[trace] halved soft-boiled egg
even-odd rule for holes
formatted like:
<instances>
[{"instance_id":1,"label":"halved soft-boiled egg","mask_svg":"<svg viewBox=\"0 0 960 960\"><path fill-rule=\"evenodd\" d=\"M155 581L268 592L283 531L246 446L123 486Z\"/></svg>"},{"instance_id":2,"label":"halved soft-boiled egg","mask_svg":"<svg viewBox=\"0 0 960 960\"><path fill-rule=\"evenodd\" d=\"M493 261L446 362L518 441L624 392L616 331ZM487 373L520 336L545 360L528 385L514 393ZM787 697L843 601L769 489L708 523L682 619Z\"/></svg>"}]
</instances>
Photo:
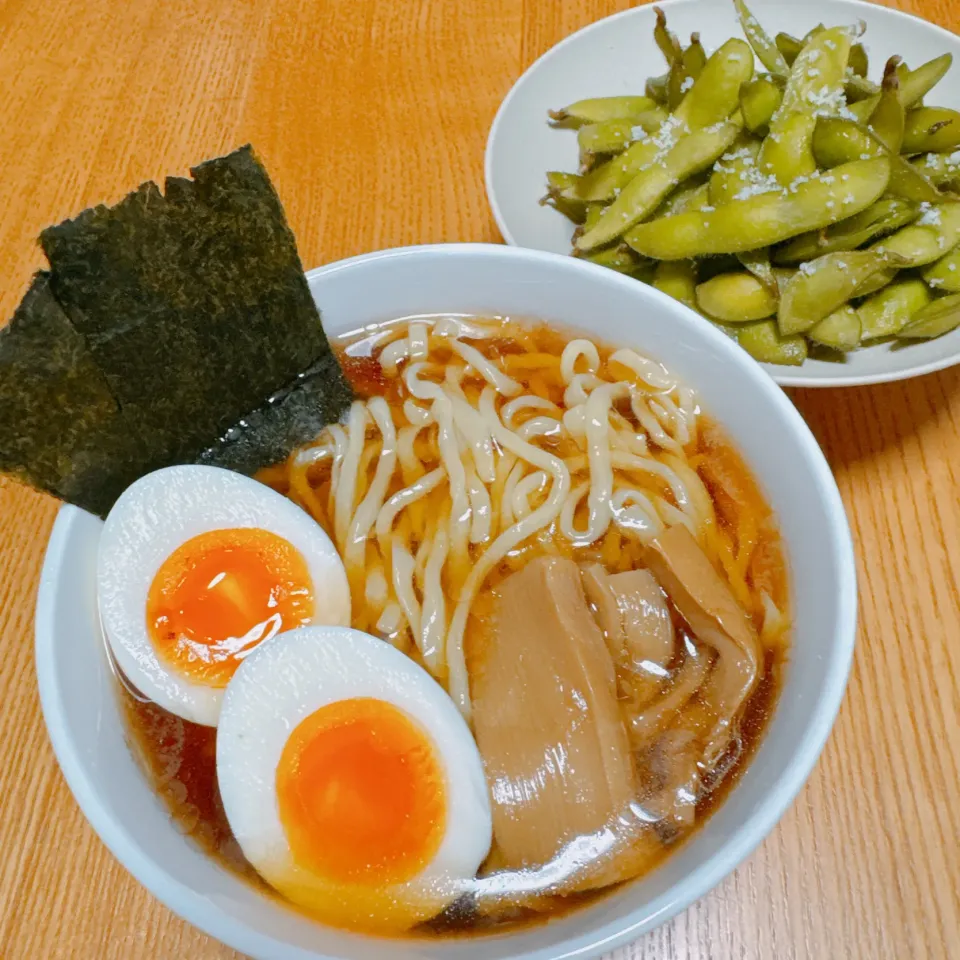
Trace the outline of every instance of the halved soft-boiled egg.
<instances>
[{"instance_id":1,"label":"halved soft-boiled egg","mask_svg":"<svg viewBox=\"0 0 960 960\"><path fill-rule=\"evenodd\" d=\"M291 501L253 479L217 467L188 465L161 469L138 480L125 491L109 513L102 532L97 563L98 602L103 628L118 666L137 689L166 709L195 723L216 726L224 689L241 662L258 644L280 632L309 624L347 624L350 619L350 596L345 571L335 547L322 528Z\"/></svg>"},{"instance_id":2,"label":"halved soft-boiled egg","mask_svg":"<svg viewBox=\"0 0 960 960\"><path fill-rule=\"evenodd\" d=\"M468 890L492 842L491 810L481 758L473 736L450 697L422 668L384 641L350 628L305 627L263 644L243 662L226 690L217 735L217 770L219 786L229 824L247 859L275 889L323 921L340 927L375 932L400 932L434 916Z\"/></svg>"}]
</instances>

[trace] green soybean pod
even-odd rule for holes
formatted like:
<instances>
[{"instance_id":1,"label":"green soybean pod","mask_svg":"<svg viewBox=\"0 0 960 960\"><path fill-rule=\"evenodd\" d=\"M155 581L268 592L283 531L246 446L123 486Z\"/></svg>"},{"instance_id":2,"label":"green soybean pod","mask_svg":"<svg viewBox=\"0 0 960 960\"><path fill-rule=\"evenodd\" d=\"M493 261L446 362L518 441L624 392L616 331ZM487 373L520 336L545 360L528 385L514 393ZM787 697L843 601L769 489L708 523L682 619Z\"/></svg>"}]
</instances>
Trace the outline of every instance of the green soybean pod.
<instances>
[{"instance_id":1,"label":"green soybean pod","mask_svg":"<svg viewBox=\"0 0 960 960\"><path fill-rule=\"evenodd\" d=\"M847 119L831 117L819 119L813 137L813 152L818 164L828 169L859 158L886 157L892 166L888 191L893 195L919 202L937 202L942 196L936 185L923 175L922 170L887 148L865 125Z\"/></svg>"},{"instance_id":2,"label":"green soybean pod","mask_svg":"<svg viewBox=\"0 0 960 960\"><path fill-rule=\"evenodd\" d=\"M910 321L911 317L934 299L927 285L917 277L901 280L896 280L878 292L874 293L861 303L857 311L861 322L862 340L870 340L894 335Z\"/></svg>"},{"instance_id":3,"label":"green soybean pod","mask_svg":"<svg viewBox=\"0 0 960 960\"><path fill-rule=\"evenodd\" d=\"M960 292L960 246L923 270L922 275L928 285L939 292L946 292L955 293Z\"/></svg>"},{"instance_id":4,"label":"green soybean pod","mask_svg":"<svg viewBox=\"0 0 960 960\"><path fill-rule=\"evenodd\" d=\"M546 174L548 191L561 195L567 199L574 200L580 199L579 188L581 177L576 174L559 171L551 171Z\"/></svg>"},{"instance_id":5,"label":"green soybean pod","mask_svg":"<svg viewBox=\"0 0 960 960\"><path fill-rule=\"evenodd\" d=\"M898 72L900 82L902 102L905 108L910 108L919 102L944 76L952 64L952 53L939 56L914 70L905 70L902 65ZM850 109L858 121L866 121L875 107L879 96L851 104Z\"/></svg>"},{"instance_id":6,"label":"green soybean pod","mask_svg":"<svg viewBox=\"0 0 960 960\"><path fill-rule=\"evenodd\" d=\"M693 174L710 166L736 138L742 128L739 121L731 120L708 128L696 130L679 138L660 163L654 164L637 174L604 211L597 224L577 240L577 250L588 250L601 246L620 236L633 225L648 216L676 185Z\"/></svg>"},{"instance_id":7,"label":"green soybean pod","mask_svg":"<svg viewBox=\"0 0 960 960\"><path fill-rule=\"evenodd\" d=\"M682 56L682 48L676 35L667 29L667 17L660 7L654 7L655 18L654 35L655 42L666 60L668 67L679 61Z\"/></svg>"},{"instance_id":8,"label":"green soybean pod","mask_svg":"<svg viewBox=\"0 0 960 960\"><path fill-rule=\"evenodd\" d=\"M912 316L908 324L901 328L897 334L901 339L932 339L950 332L960 325L960 294L953 294L930 302Z\"/></svg>"},{"instance_id":9,"label":"green soybean pod","mask_svg":"<svg viewBox=\"0 0 960 960\"><path fill-rule=\"evenodd\" d=\"M817 170L817 163L813 151L813 137L818 119L811 113L796 112L771 125L771 131L763 142L758 162L761 173L773 176L782 186L789 186L799 178L808 177Z\"/></svg>"},{"instance_id":10,"label":"green soybean pod","mask_svg":"<svg viewBox=\"0 0 960 960\"><path fill-rule=\"evenodd\" d=\"M709 183L698 183L692 180L682 185L669 196L660 206L654 216L669 216L689 210L699 210L709 205Z\"/></svg>"},{"instance_id":11,"label":"green soybean pod","mask_svg":"<svg viewBox=\"0 0 960 960\"><path fill-rule=\"evenodd\" d=\"M807 358L808 348L806 339L800 335L784 337L780 335L775 320L763 320L737 326L736 342L757 361L781 365L801 365Z\"/></svg>"},{"instance_id":12,"label":"green soybean pod","mask_svg":"<svg viewBox=\"0 0 960 960\"><path fill-rule=\"evenodd\" d=\"M938 187L956 189L960 184L960 150L953 153L930 153L916 158L909 163L911 167Z\"/></svg>"},{"instance_id":13,"label":"green soybean pod","mask_svg":"<svg viewBox=\"0 0 960 960\"><path fill-rule=\"evenodd\" d=\"M784 336L805 332L843 305L855 294L862 283L890 262L885 254L868 251L849 251L844 253L827 254L803 265L787 286L780 299L777 321L780 332Z\"/></svg>"},{"instance_id":14,"label":"green soybean pod","mask_svg":"<svg viewBox=\"0 0 960 960\"><path fill-rule=\"evenodd\" d=\"M583 259L619 272L629 274L641 268L645 264L625 244L619 244L600 251L581 256Z\"/></svg>"},{"instance_id":15,"label":"green soybean pod","mask_svg":"<svg viewBox=\"0 0 960 960\"><path fill-rule=\"evenodd\" d=\"M669 114L661 108L655 108L628 119L620 119L582 125L577 132L578 145L581 153L620 153L631 143L657 131Z\"/></svg>"},{"instance_id":16,"label":"green soybean pod","mask_svg":"<svg viewBox=\"0 0 960 960\"><path fill-rule=\"evenodd\" d=\"M692 130L704 128L725 120L739 105L739 93L741 86L752 78L754 70L753 52L747 44L739 39L733 38L725 43L708 59L699 76L676 110L676 118Z\"/></svg>"},{"instance_id":17,"label":"green soybean pod","mask_svg":"<svg viewBox=\"0 0 960 960\"><path fill-rule=\"evenodd\" d=\"M577 197L576 186L579 180L578 175L552 171L547 174L548 191L545 196L540 199L541 206L551 206L576 224L582 224L586 215L586 205Z\"/></svg>"},{"instance_id":18,"label":"green soybean pod","mask_svg":"<svg viewBox=\"0 0 960 960\"><path fill-rule=\"evenodd\" d=\"M707 61L707 57L700 41L699 33L692 33L691 38L691 43L682 53L681 57L670 68L667 80L667 107L672 110L676 109L690 85L700 76Z\"/></svg>"},{"instance_id":19,"label":"green soybean pod","mask_svg":"<svg viewBox=\"0 0 960 960\"><path fill-rule=\"evenodd\" d=\"M772 267L768 248L758 248L757 250L739 253L736 257L741 263L765 288L775 300L779 301L780 287L778 279Z\"/></svg>"},{"instance_id":20,"label":"green soybean pod","mask_svg":"<svg viewBox=\"0 0 960 960\"><path fill-rule=\"evenodd\" d=\"M925 266L938 260L960 243L960 201L927 207L918 221L879 241L869 248L872 252L893 254L901 258L900 267L913 268Z\"/></svg>"},{"instance_id":21,"label":"green soybean pod","mask_svg":"<svg viewBox=\"0 0 960 960\"><path fill-rule=\"evenodd\" d=\"M899 57L895 56L889 59L886 65L879 100L869 120L869 127L884 147L893 152L899 152L904 139L905 127L905 111L900 94L900 84L897 69L901 61Z\"/></svg>"},{"instance_id":22,"label":"green soybean pod","mask_svg":"<svg viewBox=\"0 0 960 960\"><path fill-rule=\"evenodd\" d=\"M812 144L816 121L815 112L834 99L842 102L842 90L851 41L849 28L832 28L815 34L804 47L792 65L780 109L771 120L769 133L763 144L759 160L760 172L772 175L786 187L799 177L808 176L816 170Z\"/></svg>"},{"instance_id":23,"label":"green soybean pod","mask_svg":"<svg viewBox=\"0 0 960 960\"><path fill-rule=\"evenodd\" d=\"M773 116L782 103L783 93L780 85L769 76L760 76L743 85L740 92L740 107L746 128L751 132L756 133L767 129Z\"/></svg>"},{"instance_id":24,"label":"green soybean pod","mask_svg":"<svg viewBox=\"0 0 960 960\"><path fill-rule=\"evenodd\" d=\"M549 112L550 119L558 123L586 124L599 123L615 120L628 120L656 107L656 103L648 97L640 96L613 96L611 97L593 98L577 101L559 110Z\"/></svg>"},{"instance_id":25,"label":"green soybean pod","mask_svg":"<svg viewBox=\"0 0 960 960\"><path fill-rule=\"evenodd\" d=\"M715 163L710 174L709 187L710 204L716 206L729 202L738 193L751 183L751 172L756 172L756 162L762 142L755 137L743 133L739 136L729 151Z\"/></svg>"},{"instance_id":26,"label":"green soybean pod","mask_svg":"<svg viewBox=\"0 0 960 960\"><path fill-rule=\"evenodd\" d=\"M779 32L775 38L775 44L783 57L788 66L792 66L803 47L804 43L803 41L784 32Z\"/></svg>"},{"instance_id":27,"label":"green soybean pod","mask_svg":"<svg viewBox=\"0 0 960 960\"><path fill-rule=\"evenodd\" d=\"M921 107L910 111L907 115L901 150L905 154L924 153L930 151L938 152L951 151L960 146L960 111L939 107Z\"/></svg>"},{"instance_id":28,"label":"green soybean pod","mask_svg":"<svg viewBox=\"0 0 960 960\"><path fill-rule=\"evenodd\" d=\"M844 91L848 105L865 100L878 97L880 90L875 83L848 71L844 81Z\"/></svg>"},{"instance_id":29,"label":"green soybean pod","mask_svg":"<svg viewBox=\"0 0 960 960\"><path fill-rule=\"evenodd\" d=\"M695 81L701 74L706 64L708 57L702 45L699 33L691 33L690 44L683 52L683 65L688 77Z\"/></svg>"},{"instance_id":30,"label":"green soybean pod","mask_svg":"<svg viewBox=\"0 0 960 960\"><path fill-rule=\"evenodd\" d=\"M669 72L660 76L648 78L645 84L645 94L646 98L650 99L655 105L666 106L668 101L668 90Z\"/></svg>"},{"instance_id":31,"label":"green soybean pod","mask_svg":"<svg viewBox=\"0 0 960 960\"><path fill-rule=\"evenodd\" d=\"M848 66L855 76L862 78L867 78L869 70L869 59L866 49L862 43L856 43L851 48L848 62Z\"/></svg>"},{"instance_id":32,"label":"green soybean pod","mask_svg":"<svg viewBox=\"0 0 960 960\"><path fill-rule=\"evenodd\" d=\"M585 217L583 223L583 230L591 229L599 220L604 208L603 204L595 202L586 204Z\"/></svg>"},{"instance_id":33,"label":"green soybean pod","mask_svg":"<svg viewBox=\"0 0 960 960\"><path fill-rule=\"evenodd\" d=\"M851 305L847 304L842 306L817 323L806 332L808 338L818 343L840 351L848 351L858 346L861 338L861 322L856 310Z\"/></svg>"},{"instance_id":34,"label":"green soybean pod","mask_svg":"<svg viewBox=\"0 0 960 960\"><path fill-rule=\"evenodd\" d=\"M824 182L822 178L813 178L789 190L764 194L730 202L711 211L688 212L636 225L624 236L628 244L640 254L659 260L687 259L713 254L740 253L775 244L808 231L822 228L857 213L878 199L889 182L890 165L888 159L880 158L853 162L837 168L830 182Z\"/></svg>"},{"instance_id":35,"label":"green soybean pod","mask_svg":"<svg viewBox=\"0 0 960 960\"><path fill-rule=\"evenodd\" d=\"M658 263L654 272L652 284L655 288L668 295L696 311L698 310L696 297L697 277L697 265L695 261L689 260L663 261Z\"/></svg>"},{"instance_id":36,"label":"green soybean pod","mask_svg":"<svg viewBox=\"0 0 960 960\"><path fill-rule=\"evenodd\" d=\"M569 199L561 195L548 193L540 201L540 206L550 206L566 217L575 224L579 225L583 224L586 216L586 206L582 201Z\"/></svg>"},{"instance_id":37,"label":"green soybean pod","mask_svg":"<svg viewBox=\"0 0 960 960\"><path fill-rule=\"evenodd\" d=\"M698 285L696 289L696 301L701 311L713 319L728 323L743 323L772 317L777 311L777 298L753 275L746 271L720 274Z\"/></svg>"},{"instance_id":38,"label":"green soybean pod","mask_svg":"<svg viewBox=\"0 0 960 960\"><path fill-rule=\"evenodd\" d=\"M865 210L822 231L815 231L801 235L788 242L777 250L774 258L777 263L796 263L812 259L827 253L854 250L873 239L907 225L917 219L921 212L918 204L895 197L883 197Z\"/></svg>"},{"instance_id":39,"label":"green soybean pod","mask_svg":"<svg viewBox=\"0 0 960 960\"><path fill-rule=\"evenodd\" d=\"M748 8L744 0L734 0L734 4L744 32L751 46L764 67L772 73L786 77L789 71L789 67L781 52L774 41L766 32Z\"/></svg>"},{"instance_id":40,"label":"green soybean pod","mask_svg":"<svg viewBox=\"0 0 960 960\"><path fill-rule=\"evenodd\" d=\"M898 268L892 267L883 269L867 279L856 291L856 298L867 297L883 289L893 282L899 273Z\"/></svg>"}]
</instances>

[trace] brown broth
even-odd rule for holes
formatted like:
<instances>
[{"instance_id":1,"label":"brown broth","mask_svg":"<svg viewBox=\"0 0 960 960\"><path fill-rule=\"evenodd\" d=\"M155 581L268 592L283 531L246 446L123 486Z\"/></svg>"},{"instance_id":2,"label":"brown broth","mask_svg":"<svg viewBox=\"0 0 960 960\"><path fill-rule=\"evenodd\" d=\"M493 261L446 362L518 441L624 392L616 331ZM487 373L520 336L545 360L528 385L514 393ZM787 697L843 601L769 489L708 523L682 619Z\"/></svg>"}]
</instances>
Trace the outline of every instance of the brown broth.
<instances>
[{"instance_id":1,"label":"brown broth","mask_svg":"<svg viewBox=\"0 0 960 960\"><path fill-rule=\"evenodd\" d=\"M117 685L130 736L131 746L179 829L222 865L277 900L293 908L262 881L243 856L226 819L216 777L216 730L178 719L155 704L139 700L122 684ZM754 601L760 589L765 589L788 615L787 575L779 534L753 478L721 430L701 415L700 441L696 449L688 452L717 507L719 529L735 542L737 531L745 523L755 524L756 545L744 579ZM761 742L781 688L789 646L783 642L765 649L764 672L741 714L738 732L718 766L722 774L706 785L696 807L696 826L674 838L663 836L663 857L667 856L695 832L725 798ZM483 920L453 907L434 920L415 929L410 936L449 937L505 932L518 926L538 924L596 901L617 887L557 899L549 912L522 910ZM339 344L342 365L360 397L390 392L375 357L379 347L374 337ZM528 331L533 350L558 353L569 336L542 326ZM501 357L518 350L512 339L488 344L488 355ZM261 479L285 493L283 472L279 469L267 471ZM514 568L506 566L492 576L505 576ZM681 633L689 630L676 614ZM750 612L757 621L757 604Z\"/></svg>"}]
</instances>

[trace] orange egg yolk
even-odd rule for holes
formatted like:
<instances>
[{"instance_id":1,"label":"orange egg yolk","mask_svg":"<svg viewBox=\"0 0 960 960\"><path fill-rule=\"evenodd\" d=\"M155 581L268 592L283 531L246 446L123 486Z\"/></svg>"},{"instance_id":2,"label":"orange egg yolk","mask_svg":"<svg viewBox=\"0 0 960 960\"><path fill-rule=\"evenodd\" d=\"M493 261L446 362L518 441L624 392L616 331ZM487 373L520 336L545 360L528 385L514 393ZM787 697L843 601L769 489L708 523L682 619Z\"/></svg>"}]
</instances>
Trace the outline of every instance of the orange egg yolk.
<instances>
[{"instance_id":1,"label":"orange egg yolk","mask_svg":"<svg viewBox=\"0 0 960 960\"><path fill-rule=\"evenodd\" d=\"M303 720L288 738L277 767L276 780L279 813L294 859L300 866L331 881L380 887L409 880L420 872L435 856L445 831L445 782L437 754L426 733L399 708L378 699L357 698L326 705Z\"/></svg>"},{"instance_id":2,"label":"orange egg yolk","mask_svg":"<svg viewBox=\"0 0 960 960\"><path fill-rule=\"evenodd\" d=\"M304 558L290 542L266 530L257 528L211 530L187 541L171 554L156 573L147 598L147 621L151 642L161 660L191 681L224 688L244 657L259 643L277 633L310 623L314 611L310 576Z\"/></svg>"}]
</instances>

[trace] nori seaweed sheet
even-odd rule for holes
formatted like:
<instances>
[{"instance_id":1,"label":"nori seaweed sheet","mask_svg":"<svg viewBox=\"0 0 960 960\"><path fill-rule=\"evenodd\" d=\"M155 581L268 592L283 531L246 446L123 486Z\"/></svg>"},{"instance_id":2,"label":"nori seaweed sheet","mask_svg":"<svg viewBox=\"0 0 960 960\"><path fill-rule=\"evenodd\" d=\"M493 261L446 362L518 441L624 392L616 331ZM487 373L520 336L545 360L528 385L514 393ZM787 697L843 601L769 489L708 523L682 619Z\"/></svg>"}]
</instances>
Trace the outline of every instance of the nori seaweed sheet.
<instances>
[{"instance_id":1,"label":"nori seaweed sheet","mask_svg":"<svg viewBox=\"0 0 960 960\"><path fill-rule=\"evenodd\" d=\"M0 469L102 516L129 483L153 469L174 463L211 462L248 473L281 459L339 417L352 400L352 392L326 338L277 194L251 149L246 147L192 169L193 180L168 178L163 195L154 183L144 184L113 207L97 206L40 234L52 271L38 275L8 327L0 332Z\"/></svg>"}]
</instances>

